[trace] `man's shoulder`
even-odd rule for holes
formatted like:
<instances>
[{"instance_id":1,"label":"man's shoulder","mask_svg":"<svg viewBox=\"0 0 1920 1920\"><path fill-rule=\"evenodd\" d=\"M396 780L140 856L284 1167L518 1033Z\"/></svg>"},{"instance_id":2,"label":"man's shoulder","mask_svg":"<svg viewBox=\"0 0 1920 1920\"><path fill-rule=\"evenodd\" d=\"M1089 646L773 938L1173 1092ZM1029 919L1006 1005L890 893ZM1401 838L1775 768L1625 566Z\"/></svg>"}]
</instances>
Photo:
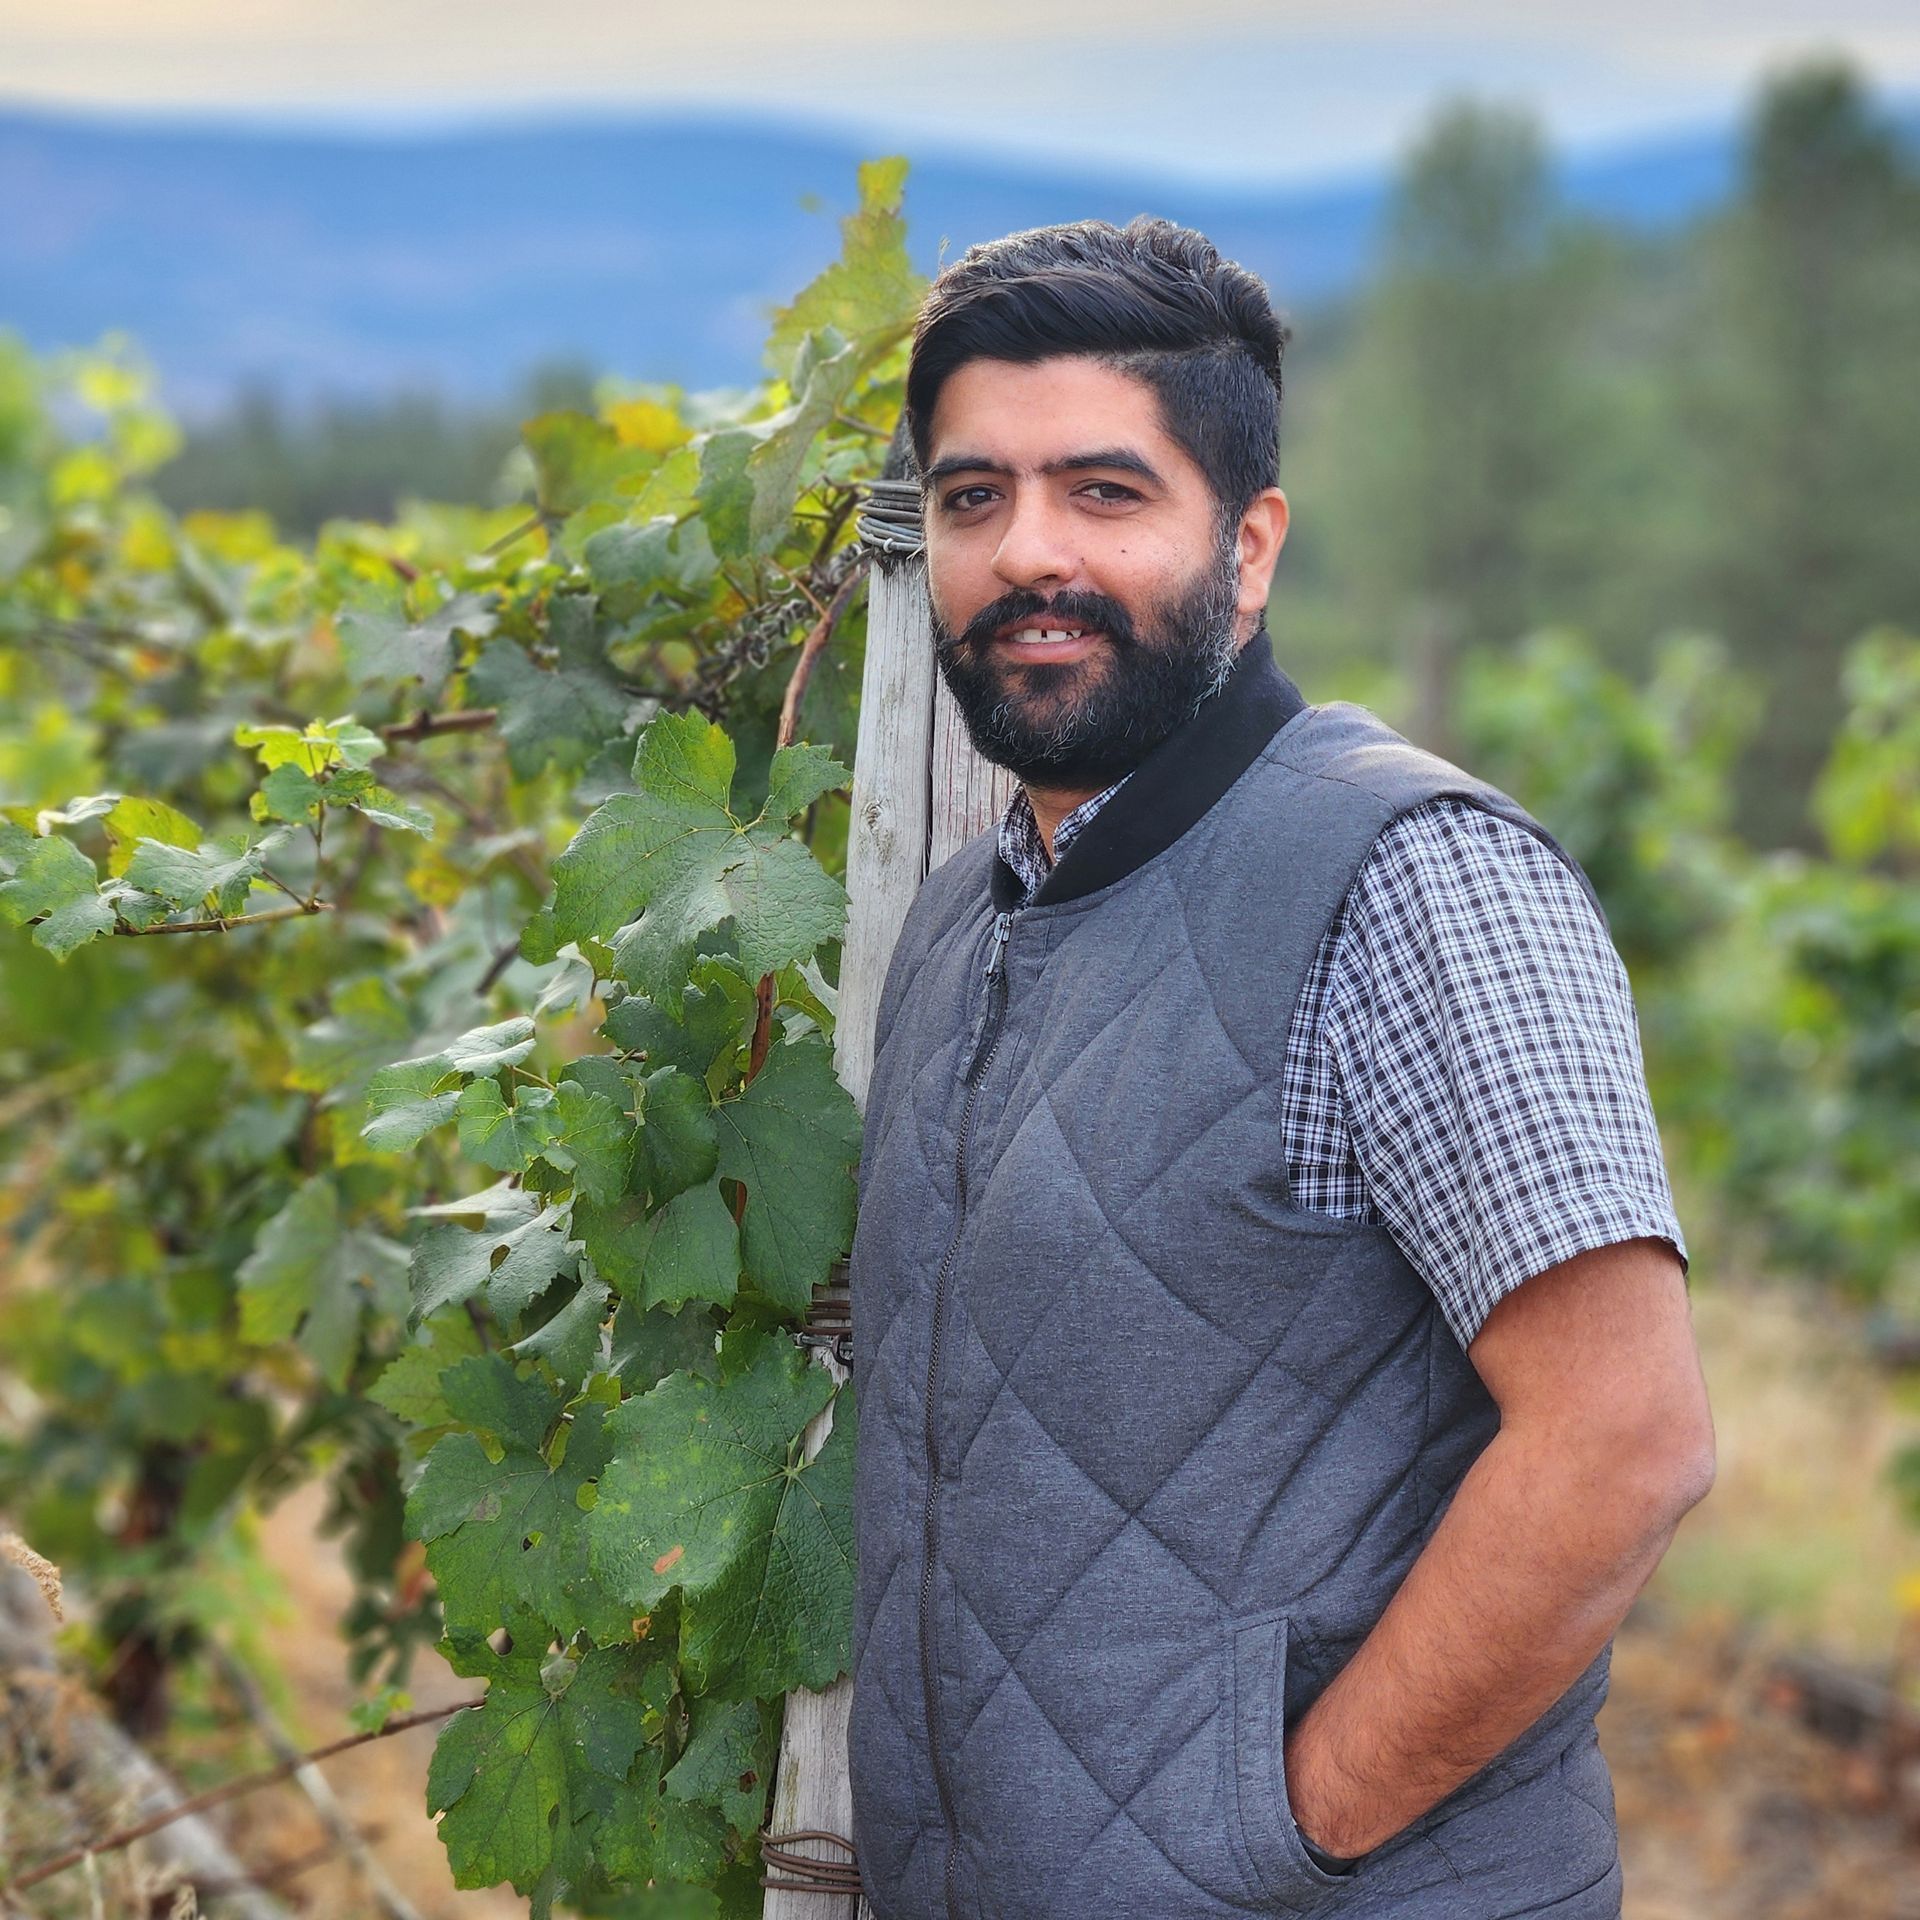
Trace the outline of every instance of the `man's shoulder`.
<instances>
[{"instance_id":1,"label":"man's shoulder","mask_svg":"<svg viewBox=\"0 0 1920 1920\"><path fill-rule=\"evenodd\" d=\"M1394 816L1379 833L1356 885L1371 892L1424 900L1431 914L1469 913L1470 917L1535 920L1566 917L1582 929L1606 930L1606 917L1581 866L1558 840L1532 820L1485 807L1464 796L1439 795Z\"/></svg>"},{"instance_id":2,"label":"man's shoulder","mask_svg":"<svg viewBox=\"0 0 1920 1920\"><path fill-rule=\"evenodd\" d=\"M1578 860L1524 804L1493 782L1404 737L1376 714L1351 702L1336 702L1312 708L1276 739L1270 758L1291 809L1299 809L1301 791L1310 792L1312 810L1330 822L1342 818L1366 844L1355 877L1358 885L1392 871L1404 887L1440 881L1467 871L1496 889L1503 879L1522 888L1574 893L1605 926L1605 912Z\"/></svg>"}]
</instances>

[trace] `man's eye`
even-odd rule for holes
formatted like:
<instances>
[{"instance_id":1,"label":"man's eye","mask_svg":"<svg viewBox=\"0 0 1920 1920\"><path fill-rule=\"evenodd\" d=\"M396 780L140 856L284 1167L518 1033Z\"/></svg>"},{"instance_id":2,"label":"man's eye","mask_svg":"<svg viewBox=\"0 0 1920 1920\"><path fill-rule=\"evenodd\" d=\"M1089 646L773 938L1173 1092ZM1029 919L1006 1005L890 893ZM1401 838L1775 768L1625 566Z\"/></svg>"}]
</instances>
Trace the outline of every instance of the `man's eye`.
<instances>
[{"instance_id":1,"label":"man's eye","mask_svg":"<svg viewBox=\"0 0 1920 1920\"><path fill-rule=\"evenodd\" d=\"M1094 492L1104 489L1104 493L1098 494L1104 503L1117 503L1138 499L1139 495L1135 489L1113 482L1098 481L1091 483L1087 491Z\"/></svg>"},{"instance_id":2,"label":"man's eye","mask_svg":"<svg viewBox=\"0 0 1920 1920\"><path fill-rule=\"evenodd\" d=\"M976 485L957 489L946 497L945 504L948 508L963 510L979 503L968 497L974 495L992 495L992 488L982 485Z\"/></svg>"}]
</instances>

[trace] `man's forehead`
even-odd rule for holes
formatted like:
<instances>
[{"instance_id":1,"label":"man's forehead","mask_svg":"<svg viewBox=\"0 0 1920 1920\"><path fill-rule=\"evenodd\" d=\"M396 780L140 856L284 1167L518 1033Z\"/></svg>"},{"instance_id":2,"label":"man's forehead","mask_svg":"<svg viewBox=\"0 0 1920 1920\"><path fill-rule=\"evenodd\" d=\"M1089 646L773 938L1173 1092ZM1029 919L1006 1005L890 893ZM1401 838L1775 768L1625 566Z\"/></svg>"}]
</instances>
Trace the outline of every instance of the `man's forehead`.
<instances>
[{"instance_id":1,"label":"man's forehead","mask_svg":"<svg viewBox=\"0 0 1920 1920\"><path fill-rule=\"evenodd\" d=\"M1144 380L1087 356L1074 354L1027 363L979 358L962 363L940 387L929 425L927 478L965 468L1027 473L1054 473L1099 464L1120 465L1154 478L1173 479L1175 470L1192 464L1166 431L1158 395Z\"/></svg>"}]
</instances>

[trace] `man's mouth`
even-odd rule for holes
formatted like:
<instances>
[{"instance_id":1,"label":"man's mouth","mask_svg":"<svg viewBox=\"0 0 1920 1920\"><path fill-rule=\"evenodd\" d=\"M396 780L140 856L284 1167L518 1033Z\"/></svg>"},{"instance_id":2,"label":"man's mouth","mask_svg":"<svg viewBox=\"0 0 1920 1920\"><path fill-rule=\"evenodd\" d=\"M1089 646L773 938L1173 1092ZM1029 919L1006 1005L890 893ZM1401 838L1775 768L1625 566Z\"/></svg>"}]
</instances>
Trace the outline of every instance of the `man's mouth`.
<instances>
[{"instance_id":1,"label":"man's mouth","mask_svg":"<svg viewBox=\"0 0 1920 1920\"><path fill-rule=\"evenodd\" d=\"M1032 660L1077 657L1088 650L1100 636L1097 630L1074 624L1031 621L1004 628L994 638L1016 658Z\"/></svg>"}]
</instances>

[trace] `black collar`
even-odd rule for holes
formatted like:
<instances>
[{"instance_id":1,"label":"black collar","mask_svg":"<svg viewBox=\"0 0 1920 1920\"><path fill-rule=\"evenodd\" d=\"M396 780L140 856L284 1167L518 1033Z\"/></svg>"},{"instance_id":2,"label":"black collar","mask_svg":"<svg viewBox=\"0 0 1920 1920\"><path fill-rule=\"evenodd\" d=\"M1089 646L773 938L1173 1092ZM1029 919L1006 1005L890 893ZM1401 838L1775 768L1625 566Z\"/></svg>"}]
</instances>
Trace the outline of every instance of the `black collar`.
<instances>
[{"instance_id":1,"label":"black collar","mask_svg":"<svg viewBox=\"0 0 1920 1920\"><path fill-rule=\"evenodd\" d=\"M1078 833L1029 903L1036 907L1084 897L1124 876L1167 848L1213 807L1282 727L1307 708L1300 692L1274 662L1270 638L1263 625L1245 644L1224 686L1150 751L1117 792ZM1024 885L997 852L990 868L990 893L996 909L1020 906Z\"/></svg>"}]
</instances>

